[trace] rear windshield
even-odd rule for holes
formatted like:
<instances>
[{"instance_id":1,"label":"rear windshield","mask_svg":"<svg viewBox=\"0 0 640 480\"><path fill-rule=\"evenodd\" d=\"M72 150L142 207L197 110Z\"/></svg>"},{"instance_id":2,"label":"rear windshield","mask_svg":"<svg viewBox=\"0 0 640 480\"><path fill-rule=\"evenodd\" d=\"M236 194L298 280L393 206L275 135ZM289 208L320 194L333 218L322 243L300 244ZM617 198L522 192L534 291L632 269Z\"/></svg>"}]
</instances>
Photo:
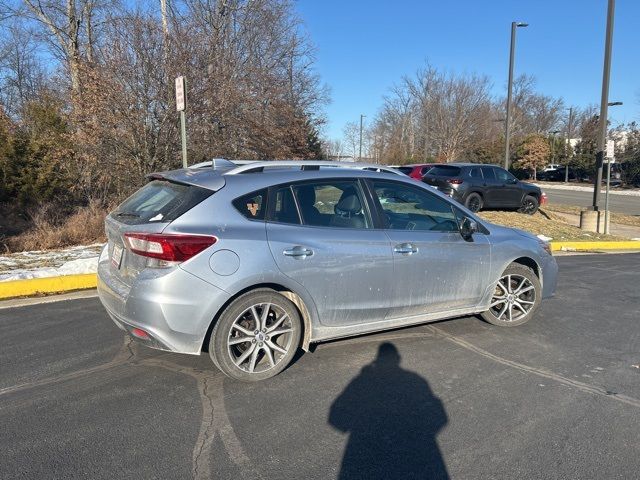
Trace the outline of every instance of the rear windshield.
<instances>
[{"instance_id":1,"label":"rear windshield","mask_svg":"<svg viewBox=\"0 0 640 480\"><path fill-rule=\"evenodd\" d=\"M427 172L429 175L444 176L459 176L461 171L460 167L441 165L443 166L435 166Z\"/></svg>"},{"instance_id":2,"label":"rear windshield","mask_svg":"<svg viewBox=\"0 0 640 480\"><path fill-rule=\"evenodd\" d=\"M121 204L111 215L121 222L128 224L162 223L171 222L213 194L213 191L195 186L176 183L163 180L153 180L135 193Z\"/></svg>"},{"instance_id":3,"label":"rear windshield","mask_svg":"<svg viewBox=\"0 0 640 480\"><path fill-rule=\"evenodd\" d=\"M398 167L398 170L403 173L403 174L408 175L412 172L413 168L414 167L400 166L402 167Z\"/></svg>"}]
</instances>

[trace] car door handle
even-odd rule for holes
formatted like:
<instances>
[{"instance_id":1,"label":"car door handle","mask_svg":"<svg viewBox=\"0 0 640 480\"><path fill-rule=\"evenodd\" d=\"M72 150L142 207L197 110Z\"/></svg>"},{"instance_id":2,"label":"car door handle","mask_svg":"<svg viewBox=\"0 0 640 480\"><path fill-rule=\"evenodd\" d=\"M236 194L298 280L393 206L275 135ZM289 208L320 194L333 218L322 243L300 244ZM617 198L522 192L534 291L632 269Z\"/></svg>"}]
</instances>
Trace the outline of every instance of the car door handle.
<instances>
[{"instance_id":1,"label":"car door handle","mask_svg":"<svg viewBox=\"0 0 640 480\"><path fill-rule=\"evenodd\" d=\"M295 246L284 250L283 253L286 256L294 257L303 259L309 256L313 255L313 250L307 248L302 246Z\"/></svg>"},{"instance_id":2,"label":"car door handle","mask_svg":"<svg viewBox=\"0 0 640 480\"><path fill-rule=\"evenodd\" d=\"M418 252L418 248L413 245L414 244L406 243L401 243L403 244L399 244L394 247L394 252L397 253L409 255L413 254Z\"/></svg>"}]
</instances>

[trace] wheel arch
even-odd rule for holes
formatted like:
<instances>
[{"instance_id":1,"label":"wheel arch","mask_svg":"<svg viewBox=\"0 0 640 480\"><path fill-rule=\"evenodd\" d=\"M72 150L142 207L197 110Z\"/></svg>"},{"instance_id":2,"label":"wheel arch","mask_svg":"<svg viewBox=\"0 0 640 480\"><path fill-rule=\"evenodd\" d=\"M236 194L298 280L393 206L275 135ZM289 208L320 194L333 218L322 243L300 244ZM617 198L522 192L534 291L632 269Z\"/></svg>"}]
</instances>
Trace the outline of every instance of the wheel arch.
<instances>
[{"instance_id":1,"label":"wheel arch","mask_svg":"<svg viewBox=\"0 0 640 480\"><path fill-rule=\"evenodd\" d=\"M213 329L219 318L229 305L239 297L244 294L259 289L270 289L279 293L289 300L295 305L302 320L302 336L301 347L305 352L309 351L309 347L311 342L312 324L311 315L309 309L301 296L287 287L277 283L259 283L243 288L230 297L221 307L216 313L209 326L203 340L200 351L207 351Z\"/></svg>"},{"instance_id":2,"label":"wheel arch","mask_svg":"<svg viewBox=\"0 0 640 480\"><path fill-rule=\"evenodd\" d=\"M515 259L511 262L525 266L532 269L538 278L542 286L542 271L539 264L532 258L527 256L523 256Z\"/></svg>"}]
</instances>

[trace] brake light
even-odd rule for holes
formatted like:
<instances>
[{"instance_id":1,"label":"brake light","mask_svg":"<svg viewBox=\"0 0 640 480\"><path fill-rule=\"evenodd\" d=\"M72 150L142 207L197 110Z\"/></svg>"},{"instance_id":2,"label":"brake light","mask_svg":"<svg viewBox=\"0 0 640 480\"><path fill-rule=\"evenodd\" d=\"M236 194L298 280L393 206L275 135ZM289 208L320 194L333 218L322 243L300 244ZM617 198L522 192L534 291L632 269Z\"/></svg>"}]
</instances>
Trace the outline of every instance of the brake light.
<instances>
[{"instance_id":1,"label":"brake light","mask_svg":"<svg viewBox=\"0 0 640 480\"><path fill-rule=\"evenodd\" d=\"M125 233L124 236L125 243L130 250L135 253L142 256L173 262L179 262L186 261L204 250L215 243L218 239L214 236L202 235L170 234Z\"/></svg>"},{"instance_id":2,"label":"brake light","mask_svg":"<svg viewBox=\"0 0 640 480\"><path fill-rule=\"evenodd\" d=\"M458 178L450 178L446 180L448 183L458 185L463 183L463 180Z\"/></svg>"}]
</instances>

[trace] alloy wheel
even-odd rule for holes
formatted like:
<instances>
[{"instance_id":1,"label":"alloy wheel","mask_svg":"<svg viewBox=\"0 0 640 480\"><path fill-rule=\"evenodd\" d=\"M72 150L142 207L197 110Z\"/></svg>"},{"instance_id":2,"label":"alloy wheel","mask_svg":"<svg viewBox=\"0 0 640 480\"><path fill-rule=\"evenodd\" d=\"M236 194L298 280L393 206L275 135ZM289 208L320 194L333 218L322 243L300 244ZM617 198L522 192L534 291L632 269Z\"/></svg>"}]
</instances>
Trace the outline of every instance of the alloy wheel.
<instances>
[{"instance_id":1,"label":"alloy wheel","mask_svg":"<svg viewBox=\"0 0 640 480\"><path fill-rule=\"evenodd\" d=\"M496 319L507 322L512 322L520 320L527 316L535 304L536 298L536 290L534 285L529 279L521 275L513 274L503 276L498 282L490 306L490 310Z\"/></svg>"},{"instance_id":2,"label":"alloy wheel","mask_svg":"<svg viewBox=\"0 0 640 480\"><path fill-rule=\"evenodd\" d=\"M481 202L479 197L472 197L468 202L468 209L473 212L475 213L479 211L481 207Z\"/></svg>"},{"instance_id":3,"label":"alloy wheel","mask_svg":"<svg viewBox=\"0 0 640 480\"><path fill-rule=\"evenodd\" d=\"M277 366L292 346L293 332L292 322L285 310L276 304L268 303L263 303L250 306L236 318L231 327L227 341L228 352L233 363L240 369L249 373L259 373L264 372Z\"/></svg>"},{"instance_id":4,"label":"alloy wheel","mask_svg":"<svg viewBox=\"0 0 640 480\"><path fill-rule=\"evenodd\" d=\"M522 211L527 214L531 214L535 212L536 206L536 205L534 201L530 199L525 199L525 200L522 207Z\"/></svg>"}]
</instances>

